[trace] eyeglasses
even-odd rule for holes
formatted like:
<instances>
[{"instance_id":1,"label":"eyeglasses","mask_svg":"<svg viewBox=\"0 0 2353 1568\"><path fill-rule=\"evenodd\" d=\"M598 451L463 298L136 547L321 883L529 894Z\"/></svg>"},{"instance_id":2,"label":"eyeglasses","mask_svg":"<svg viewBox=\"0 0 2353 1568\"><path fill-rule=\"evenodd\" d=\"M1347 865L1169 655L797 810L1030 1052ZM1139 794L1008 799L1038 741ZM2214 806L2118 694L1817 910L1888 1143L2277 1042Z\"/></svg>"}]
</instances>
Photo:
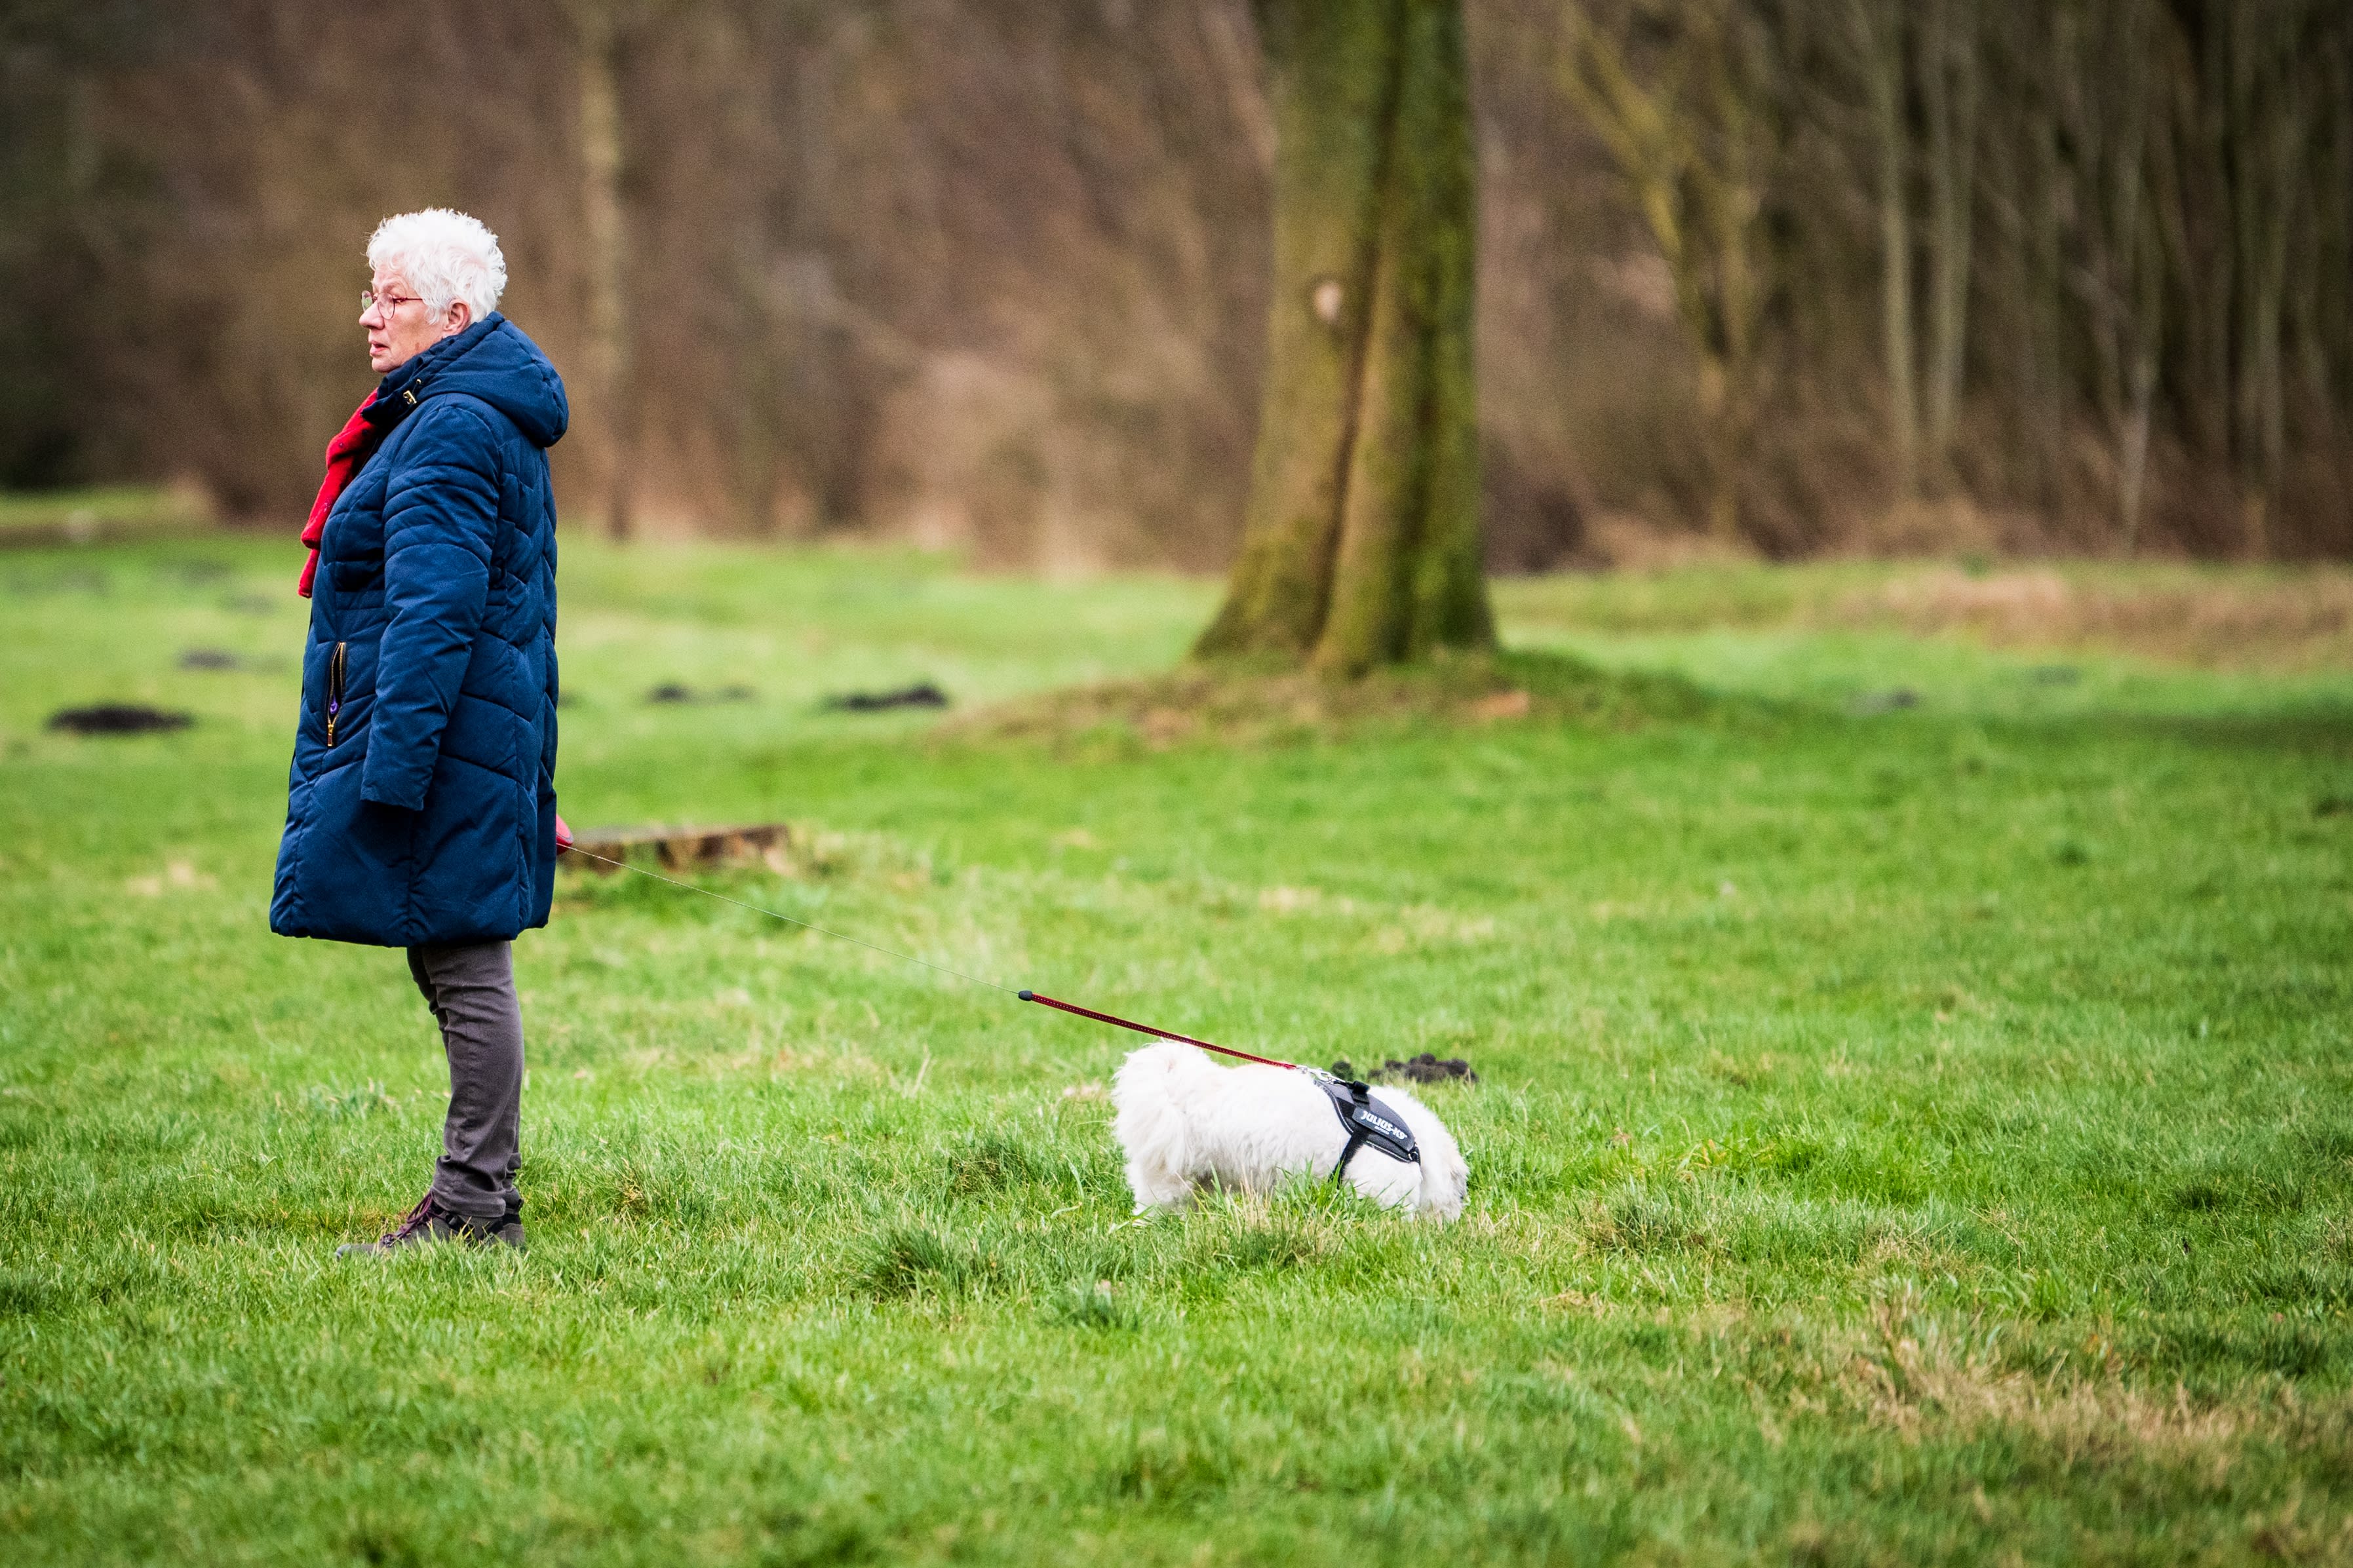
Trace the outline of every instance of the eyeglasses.
<instances>
[{"instance_id":1,"label":"eyeglasses","mask_svg":"<svg viewBox=\"0 0 2353 1568\"><path fill-rule=\"evenodd\" d=\"M421 301L422 297L385 294L380 295L372 290L363 292L361 296L363 313L371 309L380 309L387 318L401 304Z\"/></svg>"}]
</instances>

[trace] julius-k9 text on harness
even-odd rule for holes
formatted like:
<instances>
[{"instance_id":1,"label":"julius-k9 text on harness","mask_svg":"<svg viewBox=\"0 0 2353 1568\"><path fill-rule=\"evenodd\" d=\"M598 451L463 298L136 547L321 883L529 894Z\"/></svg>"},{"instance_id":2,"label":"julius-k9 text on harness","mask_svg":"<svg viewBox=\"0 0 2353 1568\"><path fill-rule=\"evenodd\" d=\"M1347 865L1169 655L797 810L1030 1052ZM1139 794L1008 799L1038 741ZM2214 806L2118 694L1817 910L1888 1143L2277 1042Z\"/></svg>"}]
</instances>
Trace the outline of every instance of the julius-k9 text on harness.
<instances>
[{"instance_id":1,"label":"julius-k9 text on harness","mask_svg":"<svg viewBox=\"0 0 2353 1568\"><path fill-rule=\"evenodd\" d=\"M1327 1096L1339 1118L1347 1141L1332 1175L1336 1182L1358 1150L1368 1146L1400 1163L1419 1163L1419 1148L1403 1118L1392 1107L1374 1097L1365 1082L1318 1077L1316 1085Z\"/></svg>"}]
</instances>

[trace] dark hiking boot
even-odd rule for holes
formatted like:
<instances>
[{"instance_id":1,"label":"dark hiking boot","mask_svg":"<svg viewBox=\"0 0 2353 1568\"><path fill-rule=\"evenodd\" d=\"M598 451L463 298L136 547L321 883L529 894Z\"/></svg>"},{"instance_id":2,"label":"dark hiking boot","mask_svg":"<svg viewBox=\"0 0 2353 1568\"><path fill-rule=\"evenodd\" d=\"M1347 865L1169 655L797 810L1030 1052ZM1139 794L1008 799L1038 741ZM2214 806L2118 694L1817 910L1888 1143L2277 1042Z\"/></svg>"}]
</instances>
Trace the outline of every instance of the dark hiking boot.
<instances>
[{"instance_id":1,"label":"dark hiking boot","mask_svg":"<svg viewBox=\"0 0 2353 1568\"><path fill-rule=\"evenodd\" d=\"M506 1246L521 1249L525 1243L519 1219L508 1215L494 1223L474 1220L445 1208L428 1194L411 1210L396 1228L374 1242L345 1244L338 1248L337 1257L384 1257L430 1242L456 1242L475 1246Z\"/></svg>"},{"instance_id":2,"label":"dark hiking boot","mask_svg":"<svg viewBox=\"0 0 2353 1568\"><path fill-rule=\"evenodd\" d=\"M527 1246L527 1235L521 1222L521 1205L519 1199L512 1200L504 1215L490 1226L487 1235L488 1242L523 1250Z\"/></svg>"}]
</instances>

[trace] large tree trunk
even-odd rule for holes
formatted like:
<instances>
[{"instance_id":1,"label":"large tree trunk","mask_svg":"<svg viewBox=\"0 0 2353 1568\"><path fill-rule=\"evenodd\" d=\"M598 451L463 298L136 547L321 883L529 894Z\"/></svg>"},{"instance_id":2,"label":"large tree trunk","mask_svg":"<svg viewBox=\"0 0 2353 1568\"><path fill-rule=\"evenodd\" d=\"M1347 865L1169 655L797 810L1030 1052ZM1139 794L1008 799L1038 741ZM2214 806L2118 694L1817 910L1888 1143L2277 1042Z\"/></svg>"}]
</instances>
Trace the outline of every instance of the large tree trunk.
<instances>
[{"instance_id":1,"label":"large tree trunk","mask_svg":"<svg viewBox=\"0 0 2353 1568\"><path fill-rule=\"evenodd\" d=\"M1345 675L1449 647L1491 647L1494 636L1480 558L1478 458L1472 363L1474 177L1461 0L1260 0L1257 14L1275 124L1273 286L1262 402L1243 548L1223 609L1198 645L1200 654L1275 653Z\"/></svg>"}]
</instances>

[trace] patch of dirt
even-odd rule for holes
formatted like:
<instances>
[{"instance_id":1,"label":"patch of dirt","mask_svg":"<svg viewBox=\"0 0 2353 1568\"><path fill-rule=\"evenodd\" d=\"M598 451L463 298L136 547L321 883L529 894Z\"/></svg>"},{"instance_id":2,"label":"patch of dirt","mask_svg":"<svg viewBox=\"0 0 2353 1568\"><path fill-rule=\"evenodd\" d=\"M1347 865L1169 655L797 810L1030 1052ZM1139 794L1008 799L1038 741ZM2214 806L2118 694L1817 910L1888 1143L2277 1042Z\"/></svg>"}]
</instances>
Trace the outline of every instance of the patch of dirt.
<instances>
[{"instance_id":1,"label":"patch of dirt","mask_svg":"<svg viewBox=\"0 0 2353 1568\"><path fill-rule=\"evenodd\" d=\"M1476 1083L1481 1080L1465 1058L1438 1059L1432 1052L1424 1052L1408 1060L1390 1059L1367 1073L1368 1081L1375 1084L1399 1082L1425 1085L1461 1081ZM1343 1080L1355 1079L1355 1070L1346 1058L1333 1062L1330 1071Z\"/></svg>"},{"instance_id":2,"label":"patch of dirt","mask_svg":"<svg viewBox=\"0 0 2353 1568\"><path fill-rule=\"evenodd\" d=\"M1359 731L1434 725L1469 729L1505 723L1574 721L1631 728L1655 718L1694 718L1711 705L1703 693L1672 677L1614 676L1569 657L1514 652L1499 656L1441 658L1415 668L1377 671L1349 681L1298 671L1271 673L1216 665L1192 665L1166 675L1070 689L997 705L942 726L934 734L944 741L1024 741L1162 751L1190 742L1252 747L1334 739Z\"/></svg>"},{"instance_id":3,"label":"patch of dirt","mask_svg":"<svg viewBox=\"0 0 2353 1568\"><path fill-rule=\"evenodd\" d=\"M58 710L48 718L47 729L83 735L118 735L174 731L189 727L195 721L189 713L163 710L141 704L101 704Z\"/></svg>"},{"instance_id":4,"label":"patch of dirt","mask_svg":"<svg viewBox=\"0 0 2353 1568\"><path fill-rule=\"evenodd\" d=\"M167 863L164 872L160 875L134 876L126 880L126 890L140 896L154 898L163 896L167 889L190 890L212 890L217 888L217 879L209 874L199 873L187 861L174 860Z\"/></svg>"},{"instance_id":5,"label":"patch of dirt","mask_svg":"<svg viewBox=\"0 0 2353 1568\"><path fill-rule=\"evenodd\" d=\"M698 690L678 682L664 682L649 689L644 699L647 703L657 705L674 705L721 702L742 702L754 700L757 694L750 686L733 684L710 690Z\"/></svg>"},{"instance_id":6,"label":"patch of dirt","mask_svg":"<svg viewBox=\"0 0 2353 1568\"><path fill-rule=\"evenodd\" d=\"M853 692L830 696L824 699L820 705L827 711L871 712L903 708L944 709L949 706L949 698L934 684L925 680L903 689L876 692Z\"/></svg>"}]
</instances>

